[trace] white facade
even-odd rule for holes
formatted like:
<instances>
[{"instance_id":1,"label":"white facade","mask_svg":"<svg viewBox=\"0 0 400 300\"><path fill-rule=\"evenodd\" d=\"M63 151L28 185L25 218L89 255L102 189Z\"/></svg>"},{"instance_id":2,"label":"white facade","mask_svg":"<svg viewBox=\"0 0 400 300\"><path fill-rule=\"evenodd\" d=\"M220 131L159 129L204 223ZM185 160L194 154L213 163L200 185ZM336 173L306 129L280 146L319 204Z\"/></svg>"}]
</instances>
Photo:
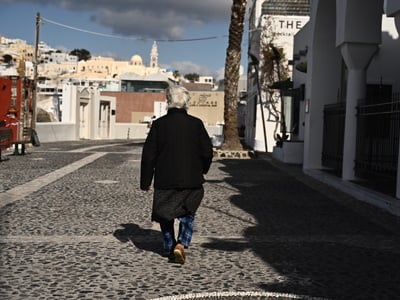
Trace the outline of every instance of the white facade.
<instances>
[{"instance_id":1,"label":"white facade","mask_svg":"<svg viewBox=\"0 0 400 300\"><path fill-rule=\"evenodd\" d=\"M42 142L51 141L88 139L115 139L115 114L116 102L114 97L102 96L99 89L95 87L83 87L71 84L63 84L62 100L60 107L62 118L62 122L37 122L37 131Z\"/></svg>"},{"instance_id":2,"label":"white facade","mask_svg":"<svg viewBox=\"0 0 400 300\"><path fill-rule=\"evenodd\" d=\"M41 55L41 59L42 59L46 62L44 63L53 64L72 63L78 64L78 57L74 55L71 55L67 53L59 52L50 52L52 53L48 53Z\"/></svg>"},{"instance_id":3,"label":"white facade","mask_svg":"<svg viewBox=\"0 0 400 300\"><path fill-rule=\"evenodd\" d=\"M343 150L340 187L346 187L348 183L358 179L355 172L356 150L356 143L359 132L357 118L360 99L366 99L367 93L367 85L386 85L391 87L393 93L400 93L400 79L398 72L400 65L400 60L398 54L400 50L399 34L400 28L400 2L388 0L363 1L359 0L316 0L312 1L310 22L295 36L294 53L298 53L307 49L305 56L297 57L295 64L306 62L307 66L306 74L294 69L293 74L294 88L305 85L305 98L300 107L300 119L304 125L299 132L297 139L304 140L303 157L303 170L309 174L325 168L322 161L324 133L324 108L328 105L342 102L345 106ZM388 197L378 197L374 196L372 202L395 213L400 215L400 202L393 200ZM397 170L397 180L396 197L400 199L400 158ZM358 197L364 201L368 198L364 192L358 192ZM386 3L387 13L386 17L384 3Z\"/></svg>"},{"instance_id":4,"label":"white facade","mask_svg":"<svg viewBox=\"0 0 400 300\"><path fill-rule=\"evenodd\" d=\"M197 83L204 83L212 85L214 84L214 80L212 76L199 76L199 81L198 79Z\"/></svg>"},{"instance_id":5,"label":"white facade","mask_svg":"<svg viewBox=\"0 0 400 300\"><path fill-rule=\"evenodd\" d=\"M385 86L392 94L400 93L400 79L399 75L400 61L398 54L400 50L400 0L313 0L311 4L310 19L295 35L293 43L293 68L292 72L293 90L303 90L302 98L299 104L298 129L282 147L275 147L273 154L275 158L285 162L302 164L304 172L351 194L361 200L371 203L400 216L400 149L395 149L387 143L396 145L396 135L389 141L377 138L371 142L371 135L359 132L360 128L372 130L363 123L359 123L359 109L372 97L383 102L386 98L378 98L366 90L368 89ZM388 148L379 149L380 145L395 150L394 156L398 157L395 198L356 185L352 182L362 180L358 172L369 169L355 165L365 162L358 155L381 153L384 158ZM337 142L338 151L343 151L339 161L339 177L329 175L321 170L327 169L324 162L325 141L332 141L330 135L325 134L324 123L324 110L332 105L343 107L343 134L338 135L344 146ZM257 73L253 65L249 64L248 75L249 79L246 124L246 143L260 151L264 150L262 137L263 125L268 129L268 113L265 109L261 111L257 102L257 88L254 84ZM254 55L256 59L261 60L259 42L262 36L259 29L262 22L260 3L255 2L250 15L249 30L249 56ZM370 148L366 149L356 145L360 137L367 137ZM397 125L390 125L389 132L397 132ZM268 136L266 149L271 150L271 140ZM399 112L395 104L389 115ZM396 95L385 96L395 103ZM396 117L389 118L391 124L396 124ZM377 127L388 126L373 123ZM371 181L377 181L376 177L371 177ZM262 111L265 115L262 123ZM379 167L386 167L383 162Z\"/></svg>"},{"instance_id":6,"label":"white facade","mask_svg":"<svg viewBox=\"0 0 400 300\"><path fill-rule=\"evenodd\" d=\"M277 98L279 111L277 112L268 104L269 100L269 95L262 91L262 86L261 73L260 69L263 65L263 60L262 51L265 43L271 43L277 48L282 48L286 59L280 62L287 66L293 55L293 43L294 35L308 22L309 17L303 16L262 15L262 5L264 1L254 1L251 9L249 25L249 57L247 93L248 92L245 119L245 143L256 151L268 152L272 152L276 143L275 135L280 133L280 120L281 116L280 111L281 106L278 93L273 96ZM289 73L291 73L291 69L289 65ZM261 106L259 97L261 97Z\"/></svg>"}]
</instances>

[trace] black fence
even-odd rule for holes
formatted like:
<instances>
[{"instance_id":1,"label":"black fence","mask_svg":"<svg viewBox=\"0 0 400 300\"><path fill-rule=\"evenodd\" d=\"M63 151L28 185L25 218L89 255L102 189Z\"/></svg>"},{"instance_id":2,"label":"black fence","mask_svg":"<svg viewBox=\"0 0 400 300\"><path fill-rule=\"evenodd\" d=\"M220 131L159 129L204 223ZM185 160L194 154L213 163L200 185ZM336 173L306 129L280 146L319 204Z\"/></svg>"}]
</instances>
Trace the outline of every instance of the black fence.
<instances>
[{"instance_id":1,"label":"black fence","mask_svg":"<svg viewBox=\"0 0 400 300\"><path fill-rule=\"evenodd\" d=\"M357 109L357 131L355 173L360 180L359 182L371 188L390 194L395 194L399 151L400 119L400 94L394 94L391 102L364 105L364 104L359 105ZM342 171L345 113L345 103L326 105L324 108L324 121L322 159L322 165L328 168L334 173L340 176Z\"/></svg>"},{"instance_id":2,"label":"black fence","mask_svg":"<svg viewBox=\"0 0 400 300\"><path fill-rule=\"evenodd\" d=\"M399 94L395 94L391 102L382 103L358 106L357 125L357 145L355 167L355 172L357 177L368 179L369 181L373 180L376 184L380 186L384 185L389 187L395 185L398 165L400 124L400 99Z\"/></svg>"},{"instance_id":3,"label":"black fence","mask_svg":"<svg viewBox=\"0 0 400 300\"><path fill-rule=\"evenodd\" d=\"M322 165L330 169L338 175L341 175L342 168L343 154L344 133L345 117L345 103L338 103L336 104L325 105L324 110L323 142L322 151Z\"/></svg>"}]
</instances>

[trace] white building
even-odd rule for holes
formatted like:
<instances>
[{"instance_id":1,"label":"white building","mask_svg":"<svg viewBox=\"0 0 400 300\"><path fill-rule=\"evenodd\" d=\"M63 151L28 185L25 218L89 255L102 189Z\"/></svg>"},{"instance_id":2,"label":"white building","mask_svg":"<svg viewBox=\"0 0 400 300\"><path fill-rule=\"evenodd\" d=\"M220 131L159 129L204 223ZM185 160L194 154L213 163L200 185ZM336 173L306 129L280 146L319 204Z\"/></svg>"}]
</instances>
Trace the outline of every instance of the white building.
<instances>
[{"instance_id":1,"label":"white building","mask_svg":"<svg viewBox=\"0 0 400 300\"><path fill-rule=\"evenodd\" d=\"M58 51L54 52L52 52L44 54L40 57L44 60L44 63L51 64L55 64L72 63L77 64L78 62L78 57L74 55L70 55L70 54Z\"/></svg>"},{"instance_id":2,"label":"white building","mask_svg":"<svg viewBox=\"0 0 400 300\"><path fill-rule=\"evenodd\" d=\"M276 142L276 135L280 133L280 125L282 118L281 111L284 109L280 101L278 90L271 94L264 91L265 87L273 83L263 79L262 73L263 66L268 63L267 58L264 58L263 52L268 45L272 45L277 49L282 49L284 56L280 62L288 71L289 78L291 75L291 68L288 63L291 59L293 55L293 39L295 34L306 24L309 19L309 0L297 1L282 1L278 2L269 0L254 0L250 9L249 22L249 43L248 56L249 56L247 92L247 101L245 117L245 135L244 140L246 144L255 150L262 151L272 152ZM275 81L278 81L279 76L275 76ZM271 102L277 102L272 106Z\"/></svg>"},{"instance_id":3,"label":"white building","mask_svg":"<svg viewBox=\"0 0 400 300\"><path fill-rule=\"evenodd\" d=\"M38 52L40 53L44 53L55 52L58 50L56 49L55 49L45 43L46 42L40 41L38 45Z\"/></svg>"},{"instance_id":4,"label":"white building","mask_svg":"<svg viewBox=\"0 0 400 300\"><path fill-rule=\"evenodd\" d=\"M295 37L294 52L293 90L300 90L298 115L300 126L298 133L291 137L295 140L304 140L304 146L300 143L285 142L276 155L282 160L293 155L300 158L304 172L350 193L358 199L369 202L386 209L395 214L400 215L400 96L400 79L398 72L400 65L399 51L400 13L400 2L396 0L373 0L369 1L357 0L315 0L311 2L310 21Z\"/></svg>"},{"instance_id":5,"label":"white building","mask_svg":"<svg viewBox=\"0 0 400 300\"><path fill-rule=\"evenodd\" d=\"M62 97L58 98L59 109L62 114L62 122L37 122L36 127L39 136L42 142L55 141L61 141L85 139L116 139L115 114L116 102L114 97L101 95L100 90L96 87L82 86L71 83L65 83L62 87Z\"/></svg>"}]
</instances>

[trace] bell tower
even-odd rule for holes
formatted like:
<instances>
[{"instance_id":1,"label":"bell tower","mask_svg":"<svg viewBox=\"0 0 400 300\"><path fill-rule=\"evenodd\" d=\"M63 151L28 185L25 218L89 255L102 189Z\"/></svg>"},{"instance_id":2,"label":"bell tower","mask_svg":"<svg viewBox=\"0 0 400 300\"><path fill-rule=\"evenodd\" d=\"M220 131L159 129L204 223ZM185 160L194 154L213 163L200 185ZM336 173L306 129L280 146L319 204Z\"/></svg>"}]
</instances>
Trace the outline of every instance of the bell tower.
<instances>
[{"instance_id":1,"label":"bell tower","mask_svg":"<svg viewBox=\"0 0 400 300\"><path fill-rule=\"evenodd\" d=\"M154 41L151 51L150 58L150 67L154 68L157 67L158 67L158 50L156 42Z\"/></svg>"}]
</instances>

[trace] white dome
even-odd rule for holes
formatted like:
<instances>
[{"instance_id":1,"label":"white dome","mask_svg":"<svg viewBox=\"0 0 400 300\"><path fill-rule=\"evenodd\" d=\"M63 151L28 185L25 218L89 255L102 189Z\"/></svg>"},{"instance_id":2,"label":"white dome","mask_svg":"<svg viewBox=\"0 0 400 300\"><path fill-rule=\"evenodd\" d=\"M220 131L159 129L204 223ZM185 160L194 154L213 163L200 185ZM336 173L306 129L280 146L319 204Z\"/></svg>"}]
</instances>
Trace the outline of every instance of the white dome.
<instances>
[{"instance_id":1,"label":"white dome","mask_svg":"<svg viewBox=\"0 0 400 300\"><path fill-rule=\"evenodd\" d=\"M132 56L130 61L132 65L143 65L143 63L142 58L138 55L134 55Z\"/></svg>"}]
</instances>

